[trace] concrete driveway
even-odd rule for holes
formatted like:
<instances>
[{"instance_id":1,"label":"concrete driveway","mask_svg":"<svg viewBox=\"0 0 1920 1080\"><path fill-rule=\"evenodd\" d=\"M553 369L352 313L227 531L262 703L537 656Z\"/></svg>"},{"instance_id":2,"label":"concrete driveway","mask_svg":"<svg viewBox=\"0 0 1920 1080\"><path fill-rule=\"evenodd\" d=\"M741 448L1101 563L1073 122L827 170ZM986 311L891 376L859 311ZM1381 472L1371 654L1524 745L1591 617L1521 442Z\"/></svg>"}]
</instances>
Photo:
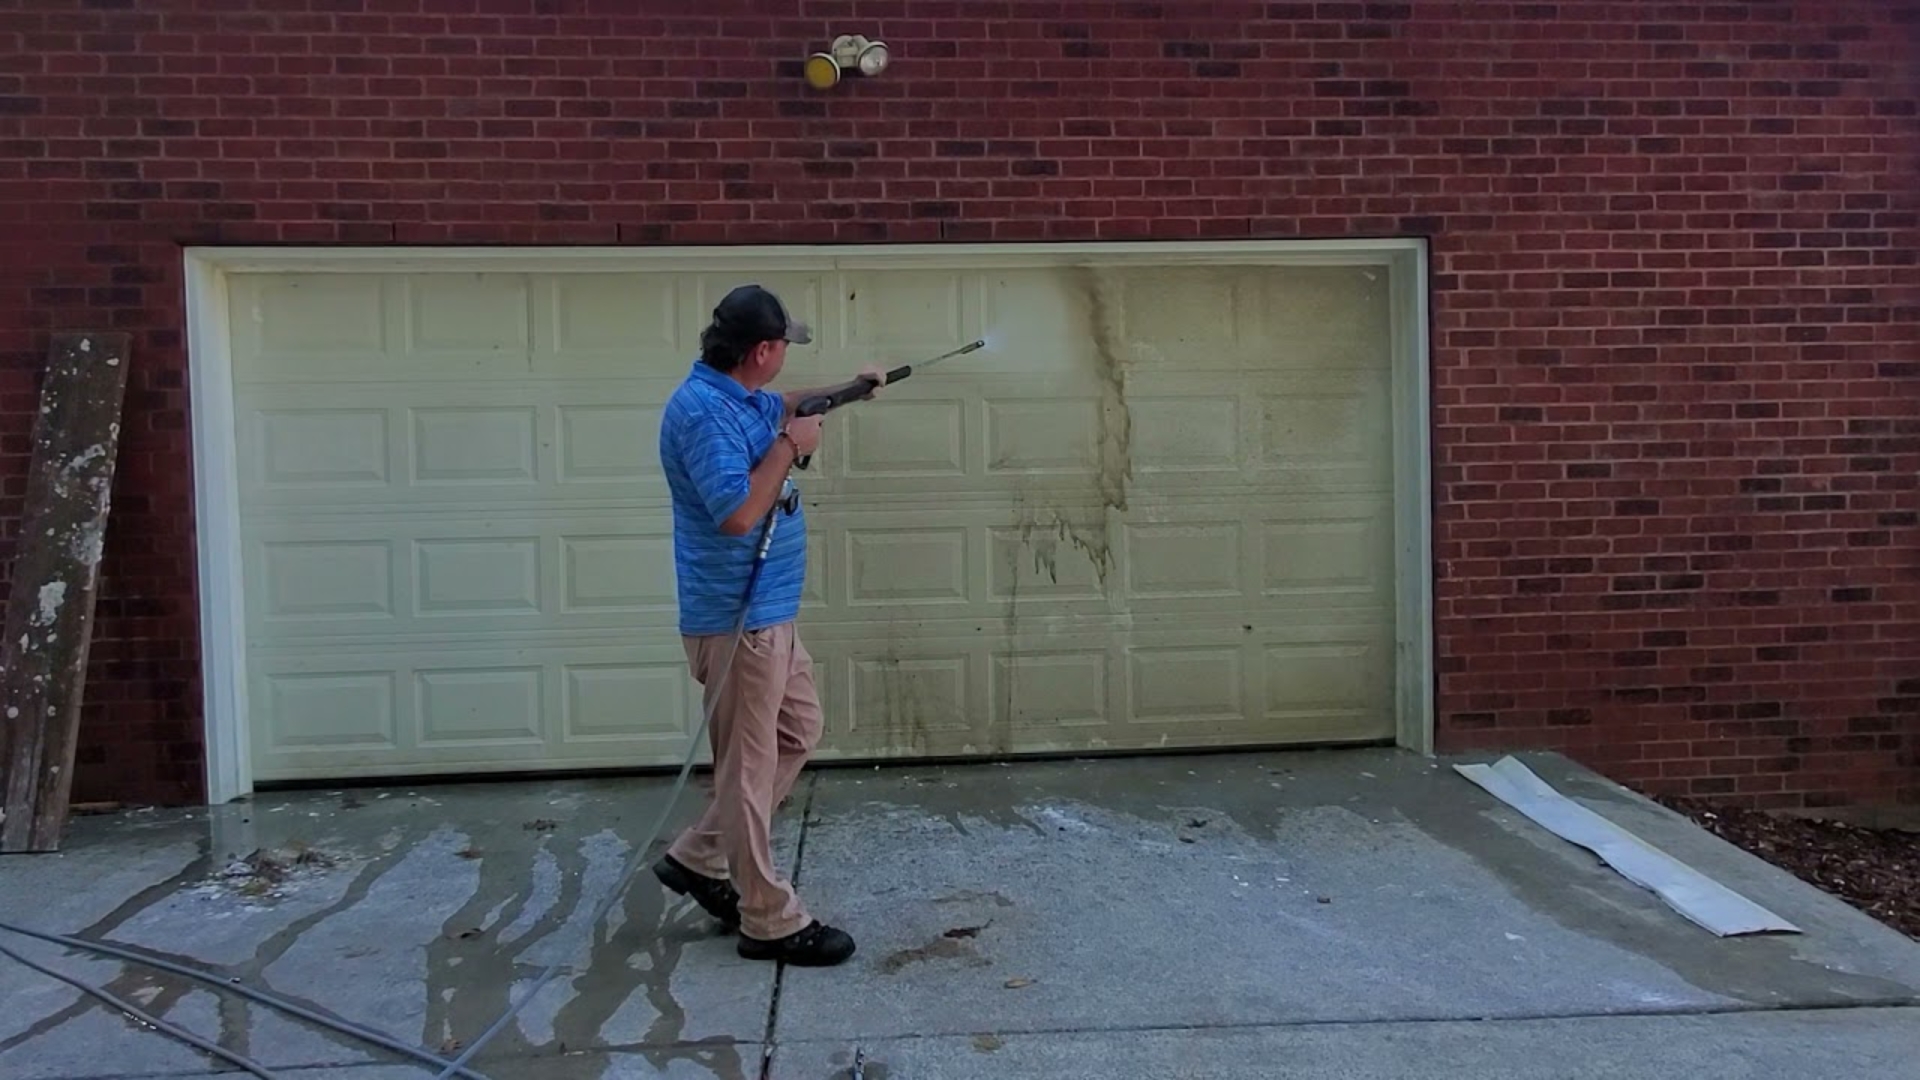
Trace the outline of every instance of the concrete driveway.
<instances>
[{"instance_id":1,"label":"concrete driveway","mask_svg":"<svg viewBox=\"0 0 1920 1080\"><path fill-rule=\"evenodd\" d=\"M492 1080L610 1077L848 1077L895 1080L959 1077L1588 1077L1908 1076L1920 1050L1920 945L1558 757L1526 758L1550 784L1803 927L1804 935L1720 940L1440 764L1386 750L823 772L808 776L780 824L780 847L815 912L855 933L862 951L843 969L776 969L744 961L695 907L668 899L644 871L602 926L587 925L670 786L662 779L425 786L263 795L249 806L78 819L64 854L0 859L0 919L132 947L260 987L450 1059L558 958L571 963L472 1063ZM301 1080L432 1077L439 1069L176 976L5 933L0 943ZM13 1079L231 1075L232 1066L139 1025L54 980L0 957L0 1074ZM694 788L675 817L697 811Z\"/></svg>"}]
</instances>

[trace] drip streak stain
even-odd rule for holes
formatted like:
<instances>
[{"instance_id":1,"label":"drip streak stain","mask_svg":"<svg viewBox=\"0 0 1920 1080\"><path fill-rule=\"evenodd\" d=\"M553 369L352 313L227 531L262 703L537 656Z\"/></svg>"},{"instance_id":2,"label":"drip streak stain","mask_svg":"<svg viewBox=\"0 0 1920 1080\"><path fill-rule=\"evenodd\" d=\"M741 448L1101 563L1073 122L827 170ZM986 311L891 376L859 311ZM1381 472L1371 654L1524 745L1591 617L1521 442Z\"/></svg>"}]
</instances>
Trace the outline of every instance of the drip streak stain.
<instances>
[{"instance_id":1,"label":"drip streak stain","mask_svg":"<svg viewBox=\"0 0 1920 1080\"><path fill-rule=\"evenodd\" d=\"M1131 416L1126 394L1126 371L1124 362L1120 305L1120 286L1110 271L1090 268L1083 283L1097 370L1102 382L1099 479L1103 506L1124 513L1128 508L1127 484L1132 480L1131 441Z\"/></svg>"}]
</instances>

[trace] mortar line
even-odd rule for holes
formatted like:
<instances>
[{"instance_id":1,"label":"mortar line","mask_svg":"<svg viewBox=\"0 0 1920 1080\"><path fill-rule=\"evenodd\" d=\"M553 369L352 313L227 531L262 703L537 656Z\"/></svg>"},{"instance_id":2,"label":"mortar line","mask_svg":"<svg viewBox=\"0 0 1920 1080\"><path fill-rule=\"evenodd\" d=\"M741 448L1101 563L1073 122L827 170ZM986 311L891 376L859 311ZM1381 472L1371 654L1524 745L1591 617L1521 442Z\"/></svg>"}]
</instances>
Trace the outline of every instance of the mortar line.
<instances>
[{"instance_id":1,"label":"mortar line","mask_svg":"<svg viewBox=\"0 0 1920 1080\"><path fill-rule=\"evenodd\" d=\"M775 1051L775 1034L786 968L785 961L777 962L762 1045L762 1057L758 1080L770 1080L772 1062ZM799 834L796 844L795 860L790 880L796 890L800 888L806 843L811 819L811 811L817 791L818 774L809 769L806 797L799 814Z\"/></svg>"}]
</instances>

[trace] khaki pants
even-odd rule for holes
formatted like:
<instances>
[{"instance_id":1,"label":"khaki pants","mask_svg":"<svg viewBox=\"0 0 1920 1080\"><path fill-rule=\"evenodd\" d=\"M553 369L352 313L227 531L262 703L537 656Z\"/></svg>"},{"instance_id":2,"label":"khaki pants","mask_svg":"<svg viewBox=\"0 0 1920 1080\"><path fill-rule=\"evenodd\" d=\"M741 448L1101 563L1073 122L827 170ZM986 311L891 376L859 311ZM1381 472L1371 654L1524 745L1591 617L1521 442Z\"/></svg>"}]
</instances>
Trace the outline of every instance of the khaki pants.
<instances>
[{"instance_id":1,"label":"khaki pants","mask_svg":"<svg viewBox=\"0 0 1920 1080\"><path fill-rule=\"evenodd\" d=\"M784 801L821 737L823 724L810 656L799 640L796 625L790 622L745 634L714 705L715 687L708 685L726 661L731 634L683 638L692 675L705 689L705 705L714 706L708 734L715 764L708 804L702 818L678 837L669 852L695 873L732 881L741 896L742 934L764 940L782 939L813 921L788 880L775 869L769 844L773 811Z\"/></svg>"}]
</instances>

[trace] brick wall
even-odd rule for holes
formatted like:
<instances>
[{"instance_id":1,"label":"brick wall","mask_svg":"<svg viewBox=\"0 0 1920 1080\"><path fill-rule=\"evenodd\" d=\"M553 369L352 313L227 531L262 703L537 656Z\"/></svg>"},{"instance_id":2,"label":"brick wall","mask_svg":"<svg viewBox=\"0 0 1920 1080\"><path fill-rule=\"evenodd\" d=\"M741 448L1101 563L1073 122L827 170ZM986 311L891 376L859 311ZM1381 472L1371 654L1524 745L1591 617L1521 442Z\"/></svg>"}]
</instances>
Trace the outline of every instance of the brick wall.
<instances>
[{"instance_id":1,"label":"brick wall","mask_svg":"<svg viewBox=\"0 0 1920 1080\"><path fill-rule=\"evenodd\" d=\"M603 0L301 0L137 5L128 0L42 1L0 14L0 557L18 537L28 418L50 328L104 324L136 331L138 345L86 722L80 797L195 799L201 788L190 471L178 245L189 242L627 244L1423 235L1432 237L1439 673L1443 747L1558 746L1636 785L1785 806L1920 796L1920 198L1915 86L1920 0L1657 2L1012 2L1008 0L677 0L640 5ZM867 32L894 46L893 71L822 95L804 88L797 62L839 32Z\"/></svg>"}]
</instances>

